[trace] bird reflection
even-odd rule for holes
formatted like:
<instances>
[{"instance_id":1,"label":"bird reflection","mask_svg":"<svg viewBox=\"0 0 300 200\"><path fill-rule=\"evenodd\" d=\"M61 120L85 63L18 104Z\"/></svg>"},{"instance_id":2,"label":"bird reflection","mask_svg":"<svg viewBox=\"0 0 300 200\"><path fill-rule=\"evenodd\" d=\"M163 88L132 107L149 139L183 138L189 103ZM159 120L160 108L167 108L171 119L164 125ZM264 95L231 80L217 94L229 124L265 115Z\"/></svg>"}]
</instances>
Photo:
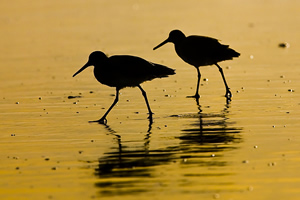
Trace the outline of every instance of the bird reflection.
<instances>
[{"instance_id":1,"label":"bird reflection","mask_svg":"<svg viewBox=\"0 0 300 200\"><path fill-rule=\"evenodd\" d=\"M241 142L240 133L242 129L234 126L235 122L228 122L229 118L227 116L229 112L228 110L229 106L227 104L223 111L219 113L205 113L201 110L201 106L199 104L199 112L194 114L187 114L180 117L196 119L191 125L190 123L191 128L183 129L180 137L179 135L181 149L186 153L181 158L196 158L215 157L217 153L220 153L237 147L232 144ZM209 160L201 159L197 161L205 165L227 165L223 162L212 162Z\"/></svg>"},{"instance_id":2,"label":"bird reflection","mask_svg":"<svg viewBox=\"0 0 300 200\"><path fill-rule=\"evenodd\" d=\"M141 141L142 145L133 148L125 145L122 143L121 136L119 135L107 125L105 125L106 129L113 135L116 137L117 147L112 148L109 152L105 153L105 156L99 159L99 163L95 171L95 175L101 178L99 182L96 183L96 186L101 188L101 195L109 195L132 194L136 193L145 192L151 188L144 187L146 180L141 177L154 177L154 169L150 167L166 164L170 162L174 159L172 148L150 150L149 147L150 144L152 123L149 123L149 126L143 140ZM118 179L112 180L115 178L120 178Z\"/></svg>"},{"instance_id":3,"label":"bird reflection","mask_svg":"<svg viewBox=\"0 0 300 200\"><path fill-rule=\"evenodd\" d=\"M107 131L116 139L113 147L108 150L103 156L99 158L95 172L95 176L99 177L98 181L94 185L100 189L99 194L103 196L128 195L132 195L149 192L155 190L152 186L163 182L169 178L164 176L164 166L168 165L174 172L181 174L178 181L184 180L191 176L202 177L201 170L197 170L194 174L189 170L179 171L183 169L177 167L181 165L188 167L195 163L197 167L206 167L211 166L222 167L228 165L226 158L218 159L212 159L212 155L216 157L224 155L228 151L236 149L236 144L242 141L240 136L241 128L234 127L234 122L229 122L228 114L230 106L226 106L220 113L204 113L199 104L199 112L195 113L171 116L180 119L189 118L188 128L181 129L175 137L170 136L168 143L169 145L157 148L151 146L152 126L151 122L144 134L143 139L131 141L122 140L123 135L121 136L108 125L104 125ZM209 176L230 175L225 173L210 173ZM177 163L173 169L171 163Z\"/></svg>"}]
</instances>

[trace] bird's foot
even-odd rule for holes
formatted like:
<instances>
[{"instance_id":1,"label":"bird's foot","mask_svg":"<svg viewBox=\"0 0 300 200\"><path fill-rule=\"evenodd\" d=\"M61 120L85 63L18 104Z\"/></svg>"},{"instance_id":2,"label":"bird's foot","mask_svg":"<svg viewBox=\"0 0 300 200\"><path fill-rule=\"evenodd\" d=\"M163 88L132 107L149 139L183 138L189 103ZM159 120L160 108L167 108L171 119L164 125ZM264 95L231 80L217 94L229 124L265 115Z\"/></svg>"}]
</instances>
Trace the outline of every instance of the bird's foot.
<instances>
[{"instance_id":1,"label":"bird's foot","mask_svg":"<svg viewBox=\"0 0 300 200\"><path fill-rule=\"evenodd\" d=\"M200 96L197 92L194 96L187 96L187 98L194 98L196 100L196 104L199 106L200 105L199 102Z\"/></svg>"},{"instance_id":2,"label":"bird's foot","mask_svg":"<svg viewBox=\"0 0 300 200\"><path fill-rule=\"evenodd\" d=\"M225 96L226 98L230 98L231 100L232 95L231 91L228 89L226 92Z\"/></svg>"},{"instance_id":3,"label":"bird's foot","mask_svg":"<svg viewBox=\"0 0 300 200\"><path fill-rule=\"evenodd\" d=\"M199 99L200 97L200 95L198 93L192 96L187 96L187 98L192 98Z\"/></svg>"},{"instance_id":4,"label":"bird's foot","mask_svg":"<svg viewBox=\"0 0 300 200\"><path fill-rule=\"evenodd\" d=\"M227 90L225 95L227 104L229 104L231 101L232 94L230 90Z\"/></svg>"},{"instance_id":5,"label":"bird's foot","mask_svg":"<svg viewBox=\"0 0 300 200\"><path fill-rule=\"evenodd\" d=\"M153 114L155 113L150 112L152 113L148 113L149 115L147 119L149 119L149 121L152 125L153 121Z\"/></svg>"},{"instance_id":6,"label":"bird's foot","mask_svg":"<svg viewBox=\"0 0 300 200\"><path fill-rule=\"evenodd\" d=\"M107 119L105 118L101 118L101 119L93 121L89 121L89 123L96 123L94 122L101 124L106 124L107 123Z\"/></svg>"}]
</instances>

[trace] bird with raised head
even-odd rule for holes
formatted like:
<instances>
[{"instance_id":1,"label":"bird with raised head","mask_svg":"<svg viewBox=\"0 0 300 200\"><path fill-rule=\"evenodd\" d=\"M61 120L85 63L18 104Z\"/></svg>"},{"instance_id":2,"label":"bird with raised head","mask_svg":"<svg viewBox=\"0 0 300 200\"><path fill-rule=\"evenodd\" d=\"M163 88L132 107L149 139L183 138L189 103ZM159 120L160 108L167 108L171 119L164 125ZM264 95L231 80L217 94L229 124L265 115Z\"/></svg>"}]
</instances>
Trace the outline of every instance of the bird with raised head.
<instances>
[{"instance_id":1,"label":"bird with raised head","mask_svg":"<svg viewBox=\"0 0 300 200\"><path fill-rule=\"evenodd\" d=\"M141 91L146 103L148 110L149 114L148 118L151 124L153 120L153 113L150 108L146 93L140 85L142 83L157 78L167 77L171 75L175 74L175 70L159 64L153 63L139 57L128 55L116 55L108 57L103 52L99 51L93 51L89 56L88 62L72 76L74 77L89 66L94 66L94 75L97 80L101 83L108 86L116 88L116 94L115 99L113 103L103 116L98 120L89 122L97 122L103 124L107 123L106 117L108 114L118 101L119 97L119 92L122 88L129 87L138 87Z\"/></svg>"},{"instance_id":2,"label":"bird with raised head","mask_svg":"<svg viewBox=\"0 0 300 200\"><path fill-rule=\"evenodd\" d=\"M218 40L210 37L203 36L193 35L186 37L184 33L179 30L174 30L169 33L169 37L164 41L152 49L154 50L160 47L169 42L174 43L176 52L179 57L184 61L189 64L193 66L197 69L198 78L196 91L194 96L190 96L199 99L200 96L198 91L199 89L199 85L201 77L201 73L200 72L199 67L203 66L212 65L216 65L220 72L224 82L226 88L226 92L225 96L230 102L232 94L225 79L225 77L222 69L217 62L228 60L232 60L234 56L235 57L239 57L241 54L228 47L230 46L221 44Z\"/></svg>"}]
</instances>

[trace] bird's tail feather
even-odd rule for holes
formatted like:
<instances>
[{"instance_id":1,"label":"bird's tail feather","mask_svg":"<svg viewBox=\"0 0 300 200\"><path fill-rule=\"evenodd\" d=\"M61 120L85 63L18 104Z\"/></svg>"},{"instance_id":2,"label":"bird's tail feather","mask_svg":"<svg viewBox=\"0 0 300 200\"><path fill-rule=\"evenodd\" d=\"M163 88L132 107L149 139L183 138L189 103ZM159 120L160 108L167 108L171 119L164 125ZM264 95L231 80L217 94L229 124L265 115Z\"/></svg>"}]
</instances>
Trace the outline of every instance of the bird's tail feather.
<instances>
[{"instance_id":1,"label":"bird's tail feather","mask_svg":"<svg viewBox=\"0 0 300 200\"><path fill-rule=\"evenodd\" d=\"M158 64L154 64L154 65L153 69L154 67L153 74L154 76L160 78L165 77L169 77L167 76L171 75L175 74L175 70L170 68L163 65Z\"/></svg>"},{"instance_id":2,"label":"bird's tail feather","mask_svg":"<svg viewBox=\"0 0 300 200\"><path fill-rule=\"evenodd\" d=\"M232 57L239 57L240 55L240 53L239 53L234 50L229 48L228 50L228 54Z\"/></svg>"}]
</instances>

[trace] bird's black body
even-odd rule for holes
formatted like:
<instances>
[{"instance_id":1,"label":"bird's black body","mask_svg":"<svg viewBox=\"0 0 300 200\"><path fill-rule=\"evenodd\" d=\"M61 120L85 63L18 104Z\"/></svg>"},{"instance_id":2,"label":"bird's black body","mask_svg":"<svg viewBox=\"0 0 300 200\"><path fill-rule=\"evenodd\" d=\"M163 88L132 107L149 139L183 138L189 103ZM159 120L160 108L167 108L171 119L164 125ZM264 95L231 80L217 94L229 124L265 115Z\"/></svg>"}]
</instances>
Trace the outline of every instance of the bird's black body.
<instances>
[{"instance_id":1,"label":"bird's black body","mask_svg":"<svg viewBox=\"0 0 300 200\"><path fill-rule=\"evenodd\" d=\"M106 123L106 116L118 101L119 94L119 90L126 87L137 87L141 90L146 102L149 113L149 118L152 123L152 112L149 105L145 91L141 88L140 84L146 81L151 80L155 78L160 78L175 74L175 71L172 69L162 65L149 62L141 58L135 56L125 55L118 55L107 57L104 53L99 51L95 51L90 54L88 62L79 70L72 76L75 76L89 66L94 66L94 75L97 80L101 83L108 86L116 88L116 96L115 100L111 106L101 119L96 121L100 123Z\"/></svg>"},{"instance_id":2,"label":"bird's black body","mask_svg":"<svg viewBox=\"0 0 300 200\"><path fill-rule=\"evenodd\" d=\"M101 83L107 85L111 87L117 87L121 89L125 87L135 87L140 84L146 81L149 81L155 78L159 78L166 77L170 75L174 74L174 70L173 70L162 65L157 64L149 62L141 58L135 56L123 55L117 55L106 58L108 59L103 60L103 63L95 64L94 73L96 79Z\"/></svg>"},{"instance_id":3,"label":"bird's black body","mask_svg":"<svg viewBox=\"0 0 300 200\"><path fill-rule=\"evenodd\" d=\"M229 60L233 59L233 57L238 57L240 54L234 50L228 47L230 45L223 45L216 39L204 36L196 36L194 35L186 37L181 31L177 30L170 31L170 33L168 38L163 42L154 48L154 50L169 42L174 43L176 52L179 57L186 62L191 65L197 68L198 76L198 80L196 93L194 97L199 98L198 92L200 79L201 75L198 67L210 65L216 65L221 73L224 83L226 87L226 97L231 98L231 93L227 84L221 67L217 63L222 61Z\"/></svg>"},{"instance_id":4,"label":"bird's black body","mask_svg":"<svg viewBox=\"0 0 300 200\"><path fill-rule=\"evenodd\" d=\"M233 50L229 48L229 45L220 44L218 40L213 38L201 36L188 36L182 41L175 43L175 48L176 52L183 60L191 65L201 67L199 66L203 66L212 65L221 61L230 60L234 57L238 57L240 54Z\"/></svg>"}]
</instances>

